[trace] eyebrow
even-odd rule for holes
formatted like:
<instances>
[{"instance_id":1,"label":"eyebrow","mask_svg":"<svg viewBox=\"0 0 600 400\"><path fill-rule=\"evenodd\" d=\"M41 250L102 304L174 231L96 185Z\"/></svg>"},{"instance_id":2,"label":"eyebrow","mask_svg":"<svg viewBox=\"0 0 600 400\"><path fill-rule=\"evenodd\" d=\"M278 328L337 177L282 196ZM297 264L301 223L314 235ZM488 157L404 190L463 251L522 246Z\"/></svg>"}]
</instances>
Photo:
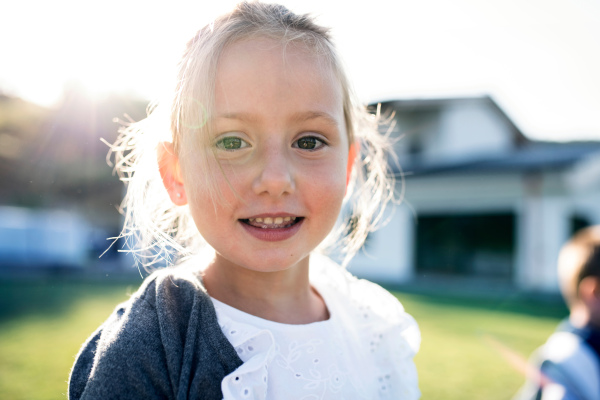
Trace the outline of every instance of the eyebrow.
<instances>
[{"instance_id":1,"label":"eyebrow","mask_svg":"<svg viewBox=\"0 0 600 400\"><path fill-rule=\"evenodd\" d=\"M331 115L329 113L317 111L310 111L306 112L301 112L297 113L292 116L292 120L296 122L304 122L316 119L324 119L328 123L336 127L339 127L339 122Z\"/></svg>"},{"instance_id":2,"label":"eyebrow","mask_svg":"<svg viewBox=\"0 0 600 400\"><path fill-rule=\"evenodd\" d=\"M238 120L246 122L255 122L259 119L257 118L253 114L245 113L238 113L235 112L231 113L226 113L220 114L216 116L217 118L230 119Z\"/></svg>"},{"instance_id":3,"label":"eyebrow","mask_svg":"<svg viewBox=\"0 0 600 400\"><path fill-rule=\"evenodd\" d=\"M299 123L317 119L322 119L329 124L339 128L339 122L330 114L326 112L316 111L307 111L305 112L300 112L296 113L291 116L290 120L294 122ZM245 122L255 123L259 121L259 119L256 115L248 113L240 112L233 112L231 113L225 113L217 115L217 118L229 119L238 120Z\"/></svg>"}]
</instances>

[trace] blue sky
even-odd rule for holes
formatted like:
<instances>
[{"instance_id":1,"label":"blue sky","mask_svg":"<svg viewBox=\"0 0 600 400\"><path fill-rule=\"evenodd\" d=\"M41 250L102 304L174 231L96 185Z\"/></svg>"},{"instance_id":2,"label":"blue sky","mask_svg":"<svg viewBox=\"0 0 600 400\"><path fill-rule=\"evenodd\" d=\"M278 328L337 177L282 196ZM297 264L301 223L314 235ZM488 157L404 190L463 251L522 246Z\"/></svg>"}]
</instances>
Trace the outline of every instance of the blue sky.
<instances>
[{"instance_id":1,"label":"blue sky","mask_svg":"<svg viewBox=\"0 0 600 400\"><path fill-rule=\"evenodd\" d=\"M589 0L424 0L369 1L287 0L281 2L296 12L310 12L318 16L320 23L330 26L361 100L372 101L394 98L437 97L490 94L525 133L533 138L553 140L600 139L600 2ZM78 81L93 96L115 91L151 98L159 97L168 87L173 65L186 39L213 16L233 5L234 1L167 1L118 0L92 1L58 0L50 1L23 0L3 5L3 22L0 26L0 90L49 106L58 101L66 82Z\"/></svg>"}]
</instances>

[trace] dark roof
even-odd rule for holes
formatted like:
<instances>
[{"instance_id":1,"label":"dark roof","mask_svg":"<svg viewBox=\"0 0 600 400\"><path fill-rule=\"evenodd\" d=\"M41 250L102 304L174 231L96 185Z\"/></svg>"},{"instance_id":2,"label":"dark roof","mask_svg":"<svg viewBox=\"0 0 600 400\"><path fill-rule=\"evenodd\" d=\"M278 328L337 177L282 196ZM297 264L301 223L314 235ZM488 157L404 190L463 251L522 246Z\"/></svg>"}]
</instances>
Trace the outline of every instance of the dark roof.
<instances>
[{"instance_id":1,"label":"dark roof","mask_svg":"<svg viewBox=\"0 0 600 400\"><path fill-rule=\"evenodd\" d=\"M457 161L425 162L414 161L402 164L403 172L409 176L452 173L503 172L511 172L516 171L527 172L566 169L585 157L597 153L600 158L600 141L598 142L571 142L565 143L533 142L509 152L497 155L482 155L481 158Z\"/></svg>"}]
</instances>

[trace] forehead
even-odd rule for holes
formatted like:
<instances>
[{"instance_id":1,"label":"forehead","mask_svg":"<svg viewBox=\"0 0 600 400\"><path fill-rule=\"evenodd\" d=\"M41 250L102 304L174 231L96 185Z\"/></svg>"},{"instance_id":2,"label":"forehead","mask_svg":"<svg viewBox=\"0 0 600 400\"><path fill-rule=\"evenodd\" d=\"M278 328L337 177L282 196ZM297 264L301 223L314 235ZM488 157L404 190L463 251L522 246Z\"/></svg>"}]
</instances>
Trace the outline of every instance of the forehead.
<instances>
[{"instance_id":1,"label":"forehead","mask_svg":"<svg viewBox=\"0 0 600 400\"><path fill-rule=\"evenodd\" d=\"M297 112L311 111L326 112L341 118L343 114L343 91L341 85L329 60L304 44L291 42L284 44L278 40L266 38L253 38L232 43L226 47L218 61L215 84L215 110L217 114L243 111L270 112L287 111L291 108L295 108Z\"/></svg>"}]
</instances>

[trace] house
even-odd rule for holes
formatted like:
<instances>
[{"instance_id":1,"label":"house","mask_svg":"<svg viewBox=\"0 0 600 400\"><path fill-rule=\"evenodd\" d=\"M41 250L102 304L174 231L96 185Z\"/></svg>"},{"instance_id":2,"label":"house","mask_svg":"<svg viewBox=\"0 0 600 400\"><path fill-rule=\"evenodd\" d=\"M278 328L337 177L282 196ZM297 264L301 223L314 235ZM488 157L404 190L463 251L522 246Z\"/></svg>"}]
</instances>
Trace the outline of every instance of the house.
<instances>
[{"instance_id":1,"label":"house","mask_svg":"<svg viewBox=\"0 0 600 400\"><path fill-rule=\"evenodd\" d=\"M559 249L574 231L587 225L600 224L600 142L577 142L557 143L533 141L527 138L490 97L467 98L387 101L381 104L383 112L392 115L398 140L394 146L401 165L405 192L403 204L392 206L388 213L389 222L384 228L371 234L363 249L350 264L349 269L358 276L386 283L401 284L426 279L460 279L464 281L498 283L528 291L558 292L556 266Z\"/></svg>"}]
</instances>

